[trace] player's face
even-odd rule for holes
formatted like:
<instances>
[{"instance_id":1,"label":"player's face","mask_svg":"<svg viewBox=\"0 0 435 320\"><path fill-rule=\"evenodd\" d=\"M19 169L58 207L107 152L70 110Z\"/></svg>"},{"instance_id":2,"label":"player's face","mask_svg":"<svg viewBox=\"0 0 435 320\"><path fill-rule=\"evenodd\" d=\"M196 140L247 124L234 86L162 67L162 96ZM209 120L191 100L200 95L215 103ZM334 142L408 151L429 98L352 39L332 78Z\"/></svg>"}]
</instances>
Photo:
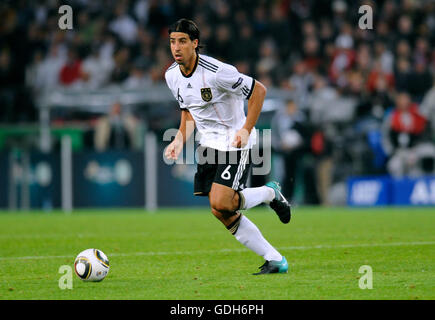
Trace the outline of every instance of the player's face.
<instances>
[{"instance_id":1,"label":"player's face","mask_svg":"<svg viewBox=\"0 0 435 320\"><path fill-rule=\"evenodd\" d=\"M195 49L198 44L198 39L192 40L189 38L188 34L181 32L172 32L170 35L170 45L172 54L175 60L179 64L189 64L192 59L195 53Z\"/></svg>"}]
</instances>

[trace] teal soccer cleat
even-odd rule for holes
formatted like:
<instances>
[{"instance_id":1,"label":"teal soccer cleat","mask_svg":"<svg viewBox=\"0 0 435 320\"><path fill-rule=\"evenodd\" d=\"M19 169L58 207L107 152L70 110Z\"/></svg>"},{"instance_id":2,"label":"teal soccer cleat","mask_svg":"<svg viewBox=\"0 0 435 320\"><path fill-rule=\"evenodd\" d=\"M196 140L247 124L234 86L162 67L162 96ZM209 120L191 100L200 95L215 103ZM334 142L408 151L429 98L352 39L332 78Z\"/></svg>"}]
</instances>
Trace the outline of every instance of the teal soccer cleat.
<instances>
[{"instance_id":1,"label":"teal soccer cleat","mask_svg":"<svg viewBox=\"0 0 435 320\"><path fill-rule=\"evenodd\" d=\"M262 269L257 273L252 274L254 275L268 274L277 273L288 273L288 264L286 259L283 255L283 257L281 261L276 261L270 260L272 261L266 261L263 265L258 268Z\"/></svg>"},{"instance_id":2,"label":"teal soccer cleat","mask_svg":"<svg viewBox=\"0 0 435 320\"><path fill-rule=\"evenodd\" d=\"M275 181L271 181L267 183L266 182L266 186L272 188L275 192L275 197L269 204L271 208L275 211L279 218L281 222L285 224L289 223L289 222L291 218L291 209L290 205L281 192L281 187L279 183Z\"/></svg>"}]
</instances>

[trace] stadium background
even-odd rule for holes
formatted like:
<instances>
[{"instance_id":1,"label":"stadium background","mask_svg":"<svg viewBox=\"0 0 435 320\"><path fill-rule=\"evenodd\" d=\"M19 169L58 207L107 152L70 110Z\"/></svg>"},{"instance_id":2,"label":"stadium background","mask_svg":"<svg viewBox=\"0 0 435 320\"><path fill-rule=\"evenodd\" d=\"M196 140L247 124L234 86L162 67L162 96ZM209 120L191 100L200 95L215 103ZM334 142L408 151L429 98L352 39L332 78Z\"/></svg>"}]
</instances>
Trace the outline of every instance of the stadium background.
<instances>
[{"instance_id":1,"label":"stadium background","mask_svg":"<svg viewBox=\"0 0 435 320\"><path fill-rule=\"evenodd\" d=\"M263 82L269 90L257 128L280 132L275 122L290 100L298 109L289 117L299 126L289 127L300 134L303 142L290 156L298 162L290 164L296 174L290 180L286 175L286 154L272 138L272 171L267 177L253 176L250 181L252 187L274 177L293 190L293 204L340 205L435 204L434 162L435 156L435 105L433 79L435 68L435 5L433 1L343 1L302 0L266 1L157 1L151 0L123 1L22 1L1 1L0 9L0 209L62 209L68 211L76 207L155 207L205 205L205 200L192 197L194 165L167 166L161 157L164 146L163 132L178 126L179 116L177 103L167 89L164 79L164 71L172 63L167 32L167 26L181 17L193 19L201 30L201 52L235 65L239 70ZM413 105L406 121L422 121L414 133L404 128L405 143L387 151L385 144L392 132L391 114L395 111L398 93L408 93ZM366 4L373 8L373 29L364 30L359 27L359 7ZM58 24L61 14L58 10L65 3L73 9L73 30L61 30ZM406 168L398 171L388 165L395 152L416 156L402 160ZM124 128L107 117L115 105L122 108L127 124ZM112 134L103 131L106 124L112 127ZM121 130L119 142L114 128Z\"/></svg>"}]
</instances>

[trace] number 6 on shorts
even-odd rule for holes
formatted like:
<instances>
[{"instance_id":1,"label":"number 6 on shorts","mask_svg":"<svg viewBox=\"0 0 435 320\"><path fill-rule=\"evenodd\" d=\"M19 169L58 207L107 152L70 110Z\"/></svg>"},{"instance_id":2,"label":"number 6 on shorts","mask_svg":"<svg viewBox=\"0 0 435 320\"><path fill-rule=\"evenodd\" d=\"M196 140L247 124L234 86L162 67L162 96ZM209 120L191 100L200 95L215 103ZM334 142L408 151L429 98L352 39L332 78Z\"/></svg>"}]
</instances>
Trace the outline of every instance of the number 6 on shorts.
<instances>
[{"instance_id":1,"label":"number 6 on shorts","mask_svg":"<svg viewBox=\"0 0 435 320\"><path fill-rule=\"evenodd\" d=\"M222 173L221 176L222 179L226 180L230 180L231 178L231 172L230 174L229 170L231 167L231 165L228 165Z\"/></svg>"}]
</instances>

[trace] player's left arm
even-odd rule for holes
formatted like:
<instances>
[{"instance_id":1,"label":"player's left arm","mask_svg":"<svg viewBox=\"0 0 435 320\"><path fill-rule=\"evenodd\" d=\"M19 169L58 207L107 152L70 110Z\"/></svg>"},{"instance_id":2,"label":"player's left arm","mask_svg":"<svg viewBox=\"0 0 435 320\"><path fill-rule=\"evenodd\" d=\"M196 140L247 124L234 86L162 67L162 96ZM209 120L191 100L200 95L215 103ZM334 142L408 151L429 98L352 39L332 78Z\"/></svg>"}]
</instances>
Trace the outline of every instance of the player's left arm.
<instances>
[{"instance_id":1,"label":"player's left arm","mask_svg":"<svg viewBox=\"0 0 435 320\"><path fill-rule=\"evenodd\" d=\"M258 120L263 104L267 91L266 87L260 82L254 79L254 87L250 97L248 101L248 109L245 123L242 128L238 130L234 137L232 145L233 147L240 148L244 147L248 142L249 137L251 132Z\"/></svg>"}]
</instances>

